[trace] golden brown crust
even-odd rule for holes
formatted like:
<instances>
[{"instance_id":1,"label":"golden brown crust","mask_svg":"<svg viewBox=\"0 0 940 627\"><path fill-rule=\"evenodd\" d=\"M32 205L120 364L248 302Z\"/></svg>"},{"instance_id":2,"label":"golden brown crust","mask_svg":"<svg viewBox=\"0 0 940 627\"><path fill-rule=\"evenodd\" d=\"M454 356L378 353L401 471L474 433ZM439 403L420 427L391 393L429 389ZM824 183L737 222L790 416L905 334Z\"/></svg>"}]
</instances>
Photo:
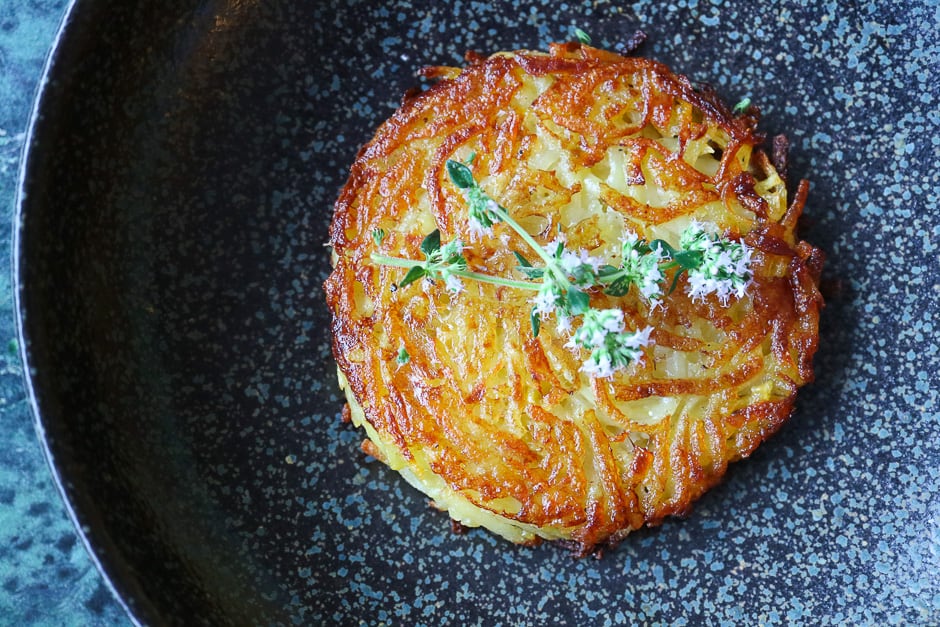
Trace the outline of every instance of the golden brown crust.
<instances>
[{"instance_id":1,"label":"golden brown crust","mask_svg":"<svg viewBox=\"0 0 940 627\"><path fill-rule=\"evenodd\" d=\"M410 461L418 454L448 487L474 504L518 523L551 530L574 542L581 552L620 541L630 530L688 512L693 501L722 478L728 463L746 456L782 425L792 410L797 388L813 378L812 359L817 347L822 253L794 235L809 186L803 181L790 205L777 211L755 187L776 173L769 159L759 150L756 108L736 116L708 89L697 89L659 63L572 44L555 44L548 55L523 51L484 58L474 55L465 69L439 68L424 73L442 80L427 91L407 99L360 152L337 203L330 233L337 263L324 288L333 317L334 356L369 424ZM595 216L569 225L562 209L583 191L579 183L564 185L553 172L529 166L542 140L532 133L532 121L568 155L572 170L602 171L613 149L625 154L623 177L626 185L655 185L674 194L669 203L646 204L601 180L598 201L637 229L649 228L688 216L717 222L755 249L754 281L748 297L728 308L712 297L694 303L680 286L660 308L650 308L634 294L619 299L592 292L592 306L622 308L629 328L653 325L655 348L635 370L606 379L588 379L560 335L547 330L534 339L529 328L529 295L516 290L475 284L458 296L416 285L393 290L403 271L371 263L373 228L388 231L383 253L420 259L419 245L426 232L438 227L444 240L459 237L470 243L463 197L446 176L444 162L475 150L474 175L488 180L489 192L538 238L547 242L562 224L571 240L588 249L604 245ZM525 247L506 229L472 243L464 253L472 270L511 276L515 262L501 237L522 252ZM715 173L707 174L682 158L688 146L717 134L725 139ZM678 399L678 404L656 420L637 415L631 403ZM697 372L671 376L657 361L671 354L689 356ZM522 96L534 77L548 77L552 83L529 103ZM406 367L398 366L394 357L401 346L412 356ZM654 135L675 139L675 150ZM519 507L494 506L510 498Z\"/></svg>"}]
</instances>

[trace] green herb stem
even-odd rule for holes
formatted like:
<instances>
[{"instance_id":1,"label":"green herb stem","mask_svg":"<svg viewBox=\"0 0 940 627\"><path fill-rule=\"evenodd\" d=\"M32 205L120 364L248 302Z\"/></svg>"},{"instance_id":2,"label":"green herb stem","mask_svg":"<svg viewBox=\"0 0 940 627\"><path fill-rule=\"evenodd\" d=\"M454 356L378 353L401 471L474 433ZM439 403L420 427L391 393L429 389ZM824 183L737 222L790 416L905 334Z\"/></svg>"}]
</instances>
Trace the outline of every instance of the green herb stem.
<instances>
[{"instance_id":1,"label":"green herb stem","mask_svg":"<svg viewBox=\"0 0 940 627\"><path fill-rule=\"evenodd\" d=\"M517 233L543 260L547 266L552 267L556 265L553 257L546 252L542 246L509 215L508 211L497 205L497 209L494 212L498 214L501 219L511 226Z\"/></svg>"},{"instance_id":2,"label":"green herb stem","mask_svg":"<svg viewBox=\"0 0 940 627\"><path fill-rule=\"evenodd\" d=\"M541 282L532 282L520 281L469 271L455 271L452 273L456 276L491 284L496 285L528 290L537 291L540 289Z\"/></svg>"},{"instance_id":3,"label":"green herb stem","mask_svg":"<svg viewBox=\"0 0 940 627\"><path fill-rule=\"evenodd\" d=\"M508 211L498 205L495 211L502 221L506 222L523 240L529 247L533 249L546 264L546 269L554 278L558 283L569 289L573 287L563 270L559 267L555 258L551 255L524 229L509 215Z\"/></svg>"},{"instance_id":4,"label":"green herb stem","mask_svg":"<svg viewBox=\"0 0 940 627\"><path fill-rule=\"evenodd\" d=\"M541 282L531 282L514 280L466 270L454 270L450 273L455 276L485 283L519 289L538 291L541 285ZM415 260L388 256L376 253L372 253L370 257L373 262L384 265L402 268L411 268L423 266L423 262Z\"/></svg>"},{"instance_id":5,"label":"green herb stem","mask_svg":"<svg viewBox=\"0 0 940 627\"><path fill-rule=\"evenodd\" d=\"M370 257L372 261L379 264L403 268L410 268L422 266L423 262L415 260L388 256L376 253L372 253Z\"/></svg>"},{"instance_id":6,"label":"green herb stem","mask_svg":"<svg viewBox=\"0 0 940 627\"><path fill-rule=\"evenodd\" d=\"M523 240L528 246L536 252L546 265L546 269L556 282L568 289L573 288L564 271L559 267L555 258L551 255L524 229L511 216L506 209L497 203L486 193L475 179L467 164L452 160L448 160L447 165L448 173L452 181L459 188L465 190L470 195L474 192L491 202L495 207L488 210L497 216L499 220L508 224Z\"/></svg>"}]
</instances>

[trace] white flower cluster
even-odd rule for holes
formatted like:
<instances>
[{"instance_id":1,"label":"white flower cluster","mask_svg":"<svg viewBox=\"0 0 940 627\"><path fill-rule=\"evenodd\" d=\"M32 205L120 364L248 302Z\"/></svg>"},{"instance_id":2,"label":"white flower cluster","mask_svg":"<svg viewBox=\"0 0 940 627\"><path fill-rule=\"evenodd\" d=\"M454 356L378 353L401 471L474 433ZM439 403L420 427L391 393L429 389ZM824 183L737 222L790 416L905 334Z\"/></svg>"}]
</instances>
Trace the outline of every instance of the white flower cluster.
<instances>
[{"instance_id":1,"label":"white flower cluster","mask_svg":"<svg viewBox=\"0 0 940 627\"><path fill-rule=\"evenodd\" d=\"M445 244L430 254L427 261L427 278L434 280L443 280L447 290L454 294L460 293L463 289L463 283L453 272L466 270L467 265L462 253L464 246L460 239L455 239Z\"/></svg>"},{"instance_id":2,"label":"white flower cluster","mask_svg":"<svg viewBox=\"0 0 940 627\"><path fill-rule=\"evenodd\" d=\"M478 188L470 188L467 192L469 202L468 221L469 230L472 239L479 239L484 235L488 235L492 234L492 225L500 221L498 214L499 205L493 200L485 197L479 198L474 197L483 195Z\"/></svg>"},{"instance_id":3,"label":"white flower cluster","mask_svg":"<svg viewBox=\"0 0 940 627\"><path fill-rule=\"evenodd\" d=\"M666 259L660 248L650 249L646 242L635 233L628 231L622 241L622 260L621 267L627 280L636 285L643 296L655 304L663 295L662 283L665 277L659 266Z\"/></svg>"},{"instance_id":4,"label":"white flower cluster","mask_svg":"<svg viewBox=\"0 0 940 627\"><path fill-rule=\"evenodd\" d=\"M530 276L542 278L542 284L532 302L534 315L545 316L556 313L560 324L565 328L570 328L570 316L580 314L587 309L588 295L579 288L585 286L589 287L596 284L599 269L603 263L601 259L593 257L583 250L576 253L566 250L564 238L560 237L542 247L544 254L540 255L546 262L545 268L529 268Z\"/></svg>"},{"instance_id":5,"label":"white flower cluster","mask_svg":"<svg viewBox=\"0 0 940 627\"><path fill-rule=\"evenodd\" d=\"M603 263L602 259L590 255L587 251L582 249L577 254L567 250L563 251L560 260L560 266L568 275L573 277L578 284L588 284L591 278L596 278L598 272Z\"/></svg>"},{"instance_id":6,"label":"white flower cluster","mask_svg":"<svg viewBox=\"0 0 940 627\"><path fill-rule=\"evenodd\" d=\"M743 297L752 278L750 267L754 251L745 244L722 238L698 222L693 222L683 233L680 240L680 246L683 250L700 252L702 256L701 261L697 266L688 270L688 293L694 301L702 300L708 295L714 293L723 306L727 306L731 296Z\"/></svg>"},{"instance_id":7,"label":"white flower cluster","mask_svg":"<svg viewBox=\"0 0 940 627\"><path fill-rule=\"evenodd\" d=\"M572 349L585 348L592 352L580 369L593 377L608 377L618 370L643 360L643 353L642 349L650 344L650 336L653 329L649 327L631 333L625 331L623 312L618 309L591 309L583 315L582 324L574 333L566 345Z\"/></svg>"},{"instance_id":8,"label":"white flower cluster","mask_svg":"<svg viewBox=\"0 0 940 627\"><path fill-rule=\"evenodd\" d=\"M562 301L564 296L556 281L545 280L542 284L535 297L532 301L536 313L541 316L547 316L554 312Z\"/></svg>"}]
</instances>

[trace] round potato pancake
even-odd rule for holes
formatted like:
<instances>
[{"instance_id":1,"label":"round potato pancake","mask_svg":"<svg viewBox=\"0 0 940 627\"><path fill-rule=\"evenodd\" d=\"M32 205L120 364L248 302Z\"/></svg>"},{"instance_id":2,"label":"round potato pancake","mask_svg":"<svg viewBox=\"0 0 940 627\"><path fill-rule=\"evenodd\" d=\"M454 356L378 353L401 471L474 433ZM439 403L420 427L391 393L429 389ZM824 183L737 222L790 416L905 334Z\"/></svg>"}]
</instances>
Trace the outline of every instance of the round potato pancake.
<instances>
[{"instance_id":1,"label":"round potato pancake","mask_svg":"<svg viewBox=\"0 0 940 627\"><path fill-rule=\"evenodd\" d=\"M438 81L426 91L409 97L360 152L337 202L330 234L335 266L324 287L333 316L333 348L352 421L368 434L363 449L399 472L463 526L483 526L515 542L568 541L582 554L621 541L631 530L689 512L691 503L722 477L729 463L747 456L790 416L798 388L813 378L812 359L818 340L820 251L798 238L795 231L809 185L803 181L789 202L781 149L771 159L762 151L755 107L733 113L707 88L696 87L661 64L572 43L552 45L548 53L520 51L468 57L467 68L430 68L424 73ZM448 160L467 164L478 186L543 247L561 238L567 247L612 261L630 235L677 245L690 224L703 224L751 251L747 291L733 297L696 294L685 273L655 302L634 289L619 297L588 289L591 308L620 310L627 330L652 328L640 360L605 377L584 369L585 351L571 346L571 333L544 318L537 336L533 331L533 291L467 280L458 292L424 279L399 287L407 270L375 262L373 254L422 260L421 242L437 228L443 241L461 240L468 271L526 281L514 251L530 256L525 240L504 222L482 233L469 219L467 194L448 175Z\"/></svg>"}]
</instances>

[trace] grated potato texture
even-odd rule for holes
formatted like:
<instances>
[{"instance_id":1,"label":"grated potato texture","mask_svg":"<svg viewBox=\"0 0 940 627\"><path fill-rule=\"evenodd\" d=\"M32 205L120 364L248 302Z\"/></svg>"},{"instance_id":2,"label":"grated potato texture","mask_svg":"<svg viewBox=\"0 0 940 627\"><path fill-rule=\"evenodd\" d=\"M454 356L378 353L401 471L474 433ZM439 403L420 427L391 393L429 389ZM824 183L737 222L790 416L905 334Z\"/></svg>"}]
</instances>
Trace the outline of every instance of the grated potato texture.
<instances>
[{"instance_id":1,"label":"grated potato texture","mask_svg":"<svg viewBox=\"0 0 940 627\"><path fill-rule=\"evenodd\" d=\"M336 206L331 231L335 265L325 287L333 318L334 351L352 422L369 436L364 449L390 466L464 526L482 526L516 543L563 540L582 553L619 542L632 530L689 512L693 501L722 478L729 463L747 456L790 416L798 388L813 378L812 360L818 341L820 251L797 237L796 228L809 185L803 180L791 200L783 175L762 149L755 110L735 115L708 89L698 88L653 60L623 56L577 44L554 44L547 53L519 51L469 57L468 67L426 69L438 82L426 91L408 98L360 152ZM753 248L753 279L746 296L723 304L716 298L690 299L685 278L655 307L634 290L622 298L591 291L592 307L622 309L627 329L654 328L642 361L607 378L593 378L580 369L584 356L565 346L569 336L545 321L537 338L529 327L532 292L469 281L458 295L423 280L396 290L405 270L372 263L371 253L419 259L422 238L437 227L444 241L461 238L470 270L520 279L513 249L531 257L523 241L505 224L495 224L491 234L473 234L468 223L466 199L447 176L446 160L469 161L479 185L541 244L562 236L570 249L584 249L616 264L620 241L628 231L677 246L680 234L695 219ZM378 245L370 235L376 228L388 233ZM411 356L405 365L395 359L401 347Z\"/></svg>"}]
</instances>

